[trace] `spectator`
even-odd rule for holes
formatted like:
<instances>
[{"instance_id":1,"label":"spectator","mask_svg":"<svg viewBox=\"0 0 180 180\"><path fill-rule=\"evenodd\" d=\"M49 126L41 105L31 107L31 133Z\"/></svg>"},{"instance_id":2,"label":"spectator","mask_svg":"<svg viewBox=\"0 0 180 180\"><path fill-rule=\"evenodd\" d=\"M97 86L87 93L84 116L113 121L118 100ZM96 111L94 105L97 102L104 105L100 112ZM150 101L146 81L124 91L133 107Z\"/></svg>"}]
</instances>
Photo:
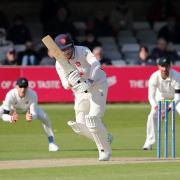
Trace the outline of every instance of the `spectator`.
<instances>
[{"instance_id":1,"label":"spectator","mask_svg":"<svg viewBox=\"0 0 180 180\"><path fill-rule=\"evenodd\" d=\"M94 36L96 32L95 31L95 22L94 18L90 18L92 17L88 18L85 20L86 29L85 27L85 34L90 33L94 34Z\"/></svg>"},{"instance_id":2,"label":"spectator","mask_svg":"<svg viewBox=\"0 0 180 180\"><path fill-rule=\"evenodd\" d=\"M154 0L150 6L149 9L147 16L147 19L151 27L153 28L155 20L156 21L164 21L167 17L168 16L172 15L176 16L176 10L171 0Z\"/></svg>"},{"instance_id":3,"label":"spectator","mask_svg":"<svg viewBox=\"0 0 180 180\"><path fill-rule=\"evenodd\" d=\"M174 64L176 60L177 62L180 58L176 51L172 48L171 48L170 44L168 44L167 40L161 37L162 38L158 38L156 47L152 50L151 55L150 55L153 60L155 61L159 58L163 57L171 59L172 63Z\"/></svg>"},{"instance_id":4,"label":"spectator","mask_svg":"<svg viewBox=\"0 0 180 180\"><path fill-rule=\"evenodd\" d=\"M85 41L82 42L81 45L84 46L88 47L91 51L97 46L101 46L101 44L94 35L93 33L89 32L87 32L85 37Z\"/></svg>"},{"instance_id":5,"label":"spectator","mask_svg":"<svg viewBox=\"0 0 180 180\"><path fill-rule=\"evenodd\" d=\"M112 63L110 59L104 56L102 47L96 47L93 49L93 53L96 58L100 63L102 65L112 65Z\"/></svg>"},{"instance_id":6,"label":"spectator","mask_svg":"<svg viewBox=\"0 0 180 180\"><path fill-rule=\"evenodd\" d=\"M6 33L5 29L1 28L0 29L0 62L4 59L6 58L6 52L10 49L8 48L13 47L13 43L9 41L6 40Z\"/></svg>"},{"instance_id":7,"label":"spectator","mask_svg":"<svg viewBox=\"0 0 180 180\"><path fill-rule=\"evenodd\" d=\"M28 41L31 41L31 35L29 30L25 24L24 21L23 17L20 15L16 15L13 20L13 23L8 32L7 39L12 41L15 44L24 44Z\"/></svg>"},{"instance_id":8,"label":"spectator","mask_svg":"<svg viewBox=\"0 0 180 180\"><path fill-rule=\"evenodd\" d=\"M108 17L106 16L105 15L103 11L100 10L96 12L96 16L94 21L95 25L95 36L97 37L112 36L113 34L113 32L111 26L110 26Z\"/></svg>"},{"instance_id":9,"label":"spectator","mask_svg":"<svg viewBox=\"0 0 180 180\"><path fill-rule=\"evenodd\" d=\"M40 14L40 19L42 23L43 27L44 34L45 33L46 33L48 29L48 25L50 21L55 18L59 7L64 7L68 12L69 15L69 12L67 4L62 0L42 0L42 6Z\"/></svg>"},{"instance_id":10,"label":"spectator","mask_svg":"<svg viewBox=\"0 0 180 180\"><path fill-rule=\"evenodd\" d=\"M0 44L1 46L5 44L6 38L6 32L4 28L0 28Z\"/></svg>"},{"instance_id":11,"label":"spectator","mask_svg":"<svg viewBox=\"0 0 180 180\"><path fill-rule=\"evenodd\" d=\"M152 60L149 54L149 51L147 47L145 46L141 46L139 50L139 59L137 64L142 65L140 66L152 65L156 65L156 61Z\"/></svg>"},{"instance_id":12,"label":"spectator","mask_svg":"<svg viewBox=\"0 0 180 180\"><path fill-rule=\"evenodd\" d=\"M52 51L47 50L47 55L44 57L42 59L39 65L42 66L54 66L56 61L55 60L53 57L52 53L50 52Z\"/></svg>"},{"instance_id":13,"label":"spectator","mask_svg":"<svg viewBox=\"0 0 180 180\"><path fill-rule=\"evenodd\" d=\"M40 47L39 48L37 51L38 55L41 60L45 57L47 56L47 48L43 45Z\"/></svg>"},{"instance_id":14,"label":"spectator","mask_svg":"<svg viewBox=\"0 0 180 180\"><path fill-rule=\"evenodd\" d=\"M5 14L0 10L0 28L2 28L6 30L6 32L9 26L9 22Z\"/></svg>"},{"instance_id":15,"label":"spectator","mask_svg":"<svg viewBox=\"0 0 180 180\"><path fill-rule=\"evenodd\" d=\"M169 16L167 19L167 24L161 28L158 34L158 37L162 37L166 39L168 41L174 43L180 43L180 28L177 23L176 20L175 16Z\"/></svg>"},{"instance_id":16,"label":"spectator","mask_svg":"<svg viewBox=\"0 0 180 180\"><path fill-rule=\"evenodd\" d=\"M7 52L6 55L6 59L4 59L1 63L1 65L18 65L17 56L16 52L14 48L10 48Z\"/></svg>"},{"instance_id":17,"label":"spectator","mask_svg":"<svg viewBox=\"0 0 180 180\"><path fill-rule=\"evenodd\" d=\"M24 66L31 65L35 65L39 64L39 58L38 53L34 50L33 43L31 41L27 41L29 42L26 42L26 47L25 51L19 53L20 64Z\"/></svg>"},{"instance_id":18,"label":"spectator","mask_svg":"<svg viewBox=\"0 0 180 180\"><path fill-rule=\"evenodd\" d=\"M77 31L74 25L73 24L70 20L68 16L68 13L66 8L64 7L59 7L59 9L57 11L56 17L49 22L47 28L48 26L46 34L50 34L53 38L54 37L58 34L61 33L68 33L72 35L72 36L76 36L77 35Z\"/></svg>"},{"instance_id":19,"label":"spectator","mask_svg":"<svg viewBox=\"0 0 180 180\"><path fill-rule=\"evenodd\" d=\"M133 17L132 12L130 8L125 0L118 0L116 5L114 9L111 11L110 16L110 23L113 29L115 34L116 34L120 31L119 30L123 29L132 30L133 26Z\"/></svg>"}]
</instances>

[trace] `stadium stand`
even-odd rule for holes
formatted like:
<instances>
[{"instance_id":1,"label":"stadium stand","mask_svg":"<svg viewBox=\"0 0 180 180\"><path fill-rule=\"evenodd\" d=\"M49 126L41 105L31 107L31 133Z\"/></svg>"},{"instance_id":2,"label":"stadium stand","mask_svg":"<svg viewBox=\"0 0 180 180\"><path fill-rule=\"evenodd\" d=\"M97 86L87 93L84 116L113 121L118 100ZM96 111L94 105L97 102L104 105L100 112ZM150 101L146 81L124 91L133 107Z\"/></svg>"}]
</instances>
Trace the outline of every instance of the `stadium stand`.
<instances>
[{"instance_id":1,"label":"stadium stand","mask_svg":"<svg viewBox=\"0 0 180 180\"><path fill-rule=\"evenodd\" d=\"M136 62L139 46L143 44L147 46L150 52L155 46L158 32L166 23L165 19L154 21L152 27L147 19L148 11L149 7L151 7L151 2L147 2L142 0L128 0L127 2L133 14L133 29L119 29L118 34L110 36L104 37L97 37L101 43L106 56L110 58L115 62L114 65L127 63L132 64ZM40 15L42 7L44 0L40 1L34 1L36 0L28 1L17 0L16 4L13 0L9 0L7 4L6 0L1 2L1 6L2 12L9 18L10 22L17 12L21 12L32 35L33 44L35 44L35 49L37 50L42 47L41 39L44 34L43 30L43 26ZM115 0L110 1L104 0L100 1L92 0L91 2L87 0L75 1L71 0L66 2L66 6L70 20L77 30L77 35L75 38L79 43L83 42L85 38L86 24L86 19L90 18L89 14L91 14L91 18L96 18L97 12L102 11L106 19L116 4ZM24 48L24 44L20 45L15 45L16 52L21 52ZM178 54L180 54L180 49L179 44L175 44L174 47L177 51ZM176 7L180 7L180 1L176 0L172 3L176 4ZM0 53L0 56L2 60L2 53ZM14 9L18 10L16 12L12 10ZM177 10L177 16L180 14ZM8 15L7 12L12 12ZM56 6L55 9L59 9Z\"/></svg>"},{"instance_id":2,"label":"stadium stand","mask_svg":"<svg viewBox=\"0 0 180 180\"><path fill-rule=\"evenodd\" d=\"M126 66L127 64L124 60L120 59L116 59L112 60L112 65L117 66Z\"/></svg>"},{"instance_id":3,"label":"stadium stand","mask_svg":"<svg viewBox=\"0 0 180 180\"><path fill-rule=\"evenodd\" d=\"M146 21L136 21L134 22L133 23L133 28L135 31L140 30L146 29L150 29L150 24Z\"/></svg>"}]
</instances>

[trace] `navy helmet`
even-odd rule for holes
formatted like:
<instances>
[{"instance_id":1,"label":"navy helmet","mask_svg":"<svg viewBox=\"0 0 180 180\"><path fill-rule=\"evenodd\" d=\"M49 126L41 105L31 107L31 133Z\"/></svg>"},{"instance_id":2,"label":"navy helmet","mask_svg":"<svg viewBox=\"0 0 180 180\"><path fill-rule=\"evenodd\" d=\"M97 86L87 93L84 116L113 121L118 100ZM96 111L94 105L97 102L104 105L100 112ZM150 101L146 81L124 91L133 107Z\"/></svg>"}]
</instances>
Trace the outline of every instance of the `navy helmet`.
<instances>
[{"instance_id":1,"label":"navy helmet","mask_svg":"<svg viewBox=\"0 0 180 180\"><path fill-rule=\"evenodd\" d=\"M69 34L61 34L55 37L55 42L60 49L63 50L64 50L70 47L73 47L74 43L74 42Z\"/></svg>"},{"instance_id":2,"label":"navy helmet","mask_svg":"<svg viewBox=\"0 0 180 180\"><path fill-rule=\"evenodd\" d=\"M21 77L17 80L16 85L18 85L20 87L26 87L24 88L28 87L28 80L25 78L23 77Z\"/></svg>"},{"instance_id":3,"label":"navy helmet","mask_svg":"<svg viewBox=\"0 0 180 180\"><path fill-rule=\"evenodd\" d=\"M157 61L157 65L164 66L172 64L171 63L170 59L166 57L160 57L162 58L158 58Z\"/></svg>"}]
</instances>

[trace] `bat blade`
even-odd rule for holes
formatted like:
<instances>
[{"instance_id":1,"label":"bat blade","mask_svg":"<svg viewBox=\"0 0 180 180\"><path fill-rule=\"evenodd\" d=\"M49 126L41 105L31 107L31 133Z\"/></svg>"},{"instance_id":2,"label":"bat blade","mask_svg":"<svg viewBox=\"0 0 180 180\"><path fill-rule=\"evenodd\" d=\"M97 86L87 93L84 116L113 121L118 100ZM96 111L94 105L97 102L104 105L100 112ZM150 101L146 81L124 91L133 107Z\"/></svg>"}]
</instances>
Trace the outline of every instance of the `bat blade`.
<instances>
[{"instance_id":1,"label":"bat blade","mask_svg":"<svg viewBox=\"0 0 180 180\"><path fill-rule=\"evenodd\" d=\"M48 50L52 51L56 60L57 61L58 61L67 75L68 75L73 71L76 69L68 62L63 53L58 47L54 41L51 37L51 36L48 35L46 36L43 38L42 37L42 41L44 44L48 49Z\"/></svg>"}]
</instances>

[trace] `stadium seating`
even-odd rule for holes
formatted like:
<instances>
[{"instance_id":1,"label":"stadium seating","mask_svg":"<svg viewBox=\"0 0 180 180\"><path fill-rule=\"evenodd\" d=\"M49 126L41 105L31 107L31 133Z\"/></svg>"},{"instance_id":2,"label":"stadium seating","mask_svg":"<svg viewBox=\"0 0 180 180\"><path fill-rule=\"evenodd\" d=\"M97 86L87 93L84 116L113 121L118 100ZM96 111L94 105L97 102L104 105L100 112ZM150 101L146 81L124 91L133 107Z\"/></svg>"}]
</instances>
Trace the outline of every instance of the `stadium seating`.
<instances>
[{"instance_id":1,"label":"stadium seating","mask_svg":"<svg viewBox=\"0 0 180 180\"><path fill-rule=\"evenodd\" d=\"M112 61L112 65L117 66L127 66L127 64L125 60L121 59L113 59Z\"/></svg>"},{"instance_id":2,"label":"stadium seating","mask_svg":"<svg viewBox=\"0 0 180 180\"><path fill-rule=\"evenodd\" d=\"M132 31L128 30L120 30L118 34L119 37L133 37L134 36Z\"/></svg>"},{"instance_id":3,"label":"stadium seating","mask_svg":"<svg viewBox=\"0 0 180 180\"><path fill-rule=\"evenodd\" d=\"M19 44L21 45L16 45L14 46L17 53L20 52L24 51L26 47L25 46L24 44Z\"/></svg>"},{"instance_id":4,"label":"stadium seating","mask_svg":"<svg viewBox=\"0 0 180 180\"><path fill-rule=\"evenodd\" d=\"M73 24L77 30L80 35L84 35L86 26L85 22L81 21L76 21L74 22L73 23Z\"/></svg>"},{"instance_id":5,"label":"stadium seating","mask_svg":"<svg viewBox=\"0 0 180 180\"><path fill-rule=\"evenodd\" d=\"M147 30L138 30L136 33L137 38L139 42L139 43L143 44L146 43L150 43L154 44L156 42L157 36L155 31L153 30L147 29L149 30L145 29Z\"/></svg>"},{"instance_id":6,"label":"stadium seating","mask_svg":"<svg viewBox=\"0 0 180 180\"><path fill-rule=\"evenodd\" d=\"M121 52L123 53L128 52L135 52L139 51L139 49L140 45L137 43L126 43L128 44L123 44L121 48Z\"/></svg>"},{"instance_id":7,"label":"stadium seating","mask_svg":"<svg viewBox=\"0 0 180 180\"><path fill-rule=\"evenodd\" d=\"M146 29L150 29L150 24L146 21L135 21L133 24L133 28L135 31L140 30Z\"/></svg>"},{"instance_id":8,"label":"stadium seating","mask_svg":"<svg viewBox=\"0 0 180 180\"><path fill-rule=\"evenodd\" d=\"M124 64L126 61L130 64L131 63L135 63L138 55L139 48L141 44L146 45L150 52L155 46L158 32L162 26L164 26L167 22L163 21L154 22L153 28L152 29L148 21L146 21L145 13L147 13L147 9L150 2L140 1L129 1L128 3L132 9L134 22L133 23L133 29L129 30L130 29L121 29L118 34L116 38L112 36L106 37L100 37L97 39L101 42L105 55L111 59L116 62L120 62L120 64ZM71 13L71 20L73 20L73 24L78 31L79 36L75 37L78 42L82 42L85 38L85 33L86 25L85 21L88 16L85 16L90 12L95 15L98 8L102 3L101 1L97 2L93 2L83 1L79 4L71 0L69 4L70 9ZM33 43L35 44L35 48L38 49L42 46L41 39L43 35L43 29L41 24L40 19L37 15L37 10L33 7L41 7L41 3L37 1L29 2L27 3L23 1L19 1L15 6L19 8L18 12L22 12L24 15L33 38ZM110 2L108 1L103 1L103 5L102 7L104 11L104 15L108 15L113 6L114 8L115 1ZM17 52L19 52L25 49L24 45L16 45L15 48ZM177 51L180 56L180 45L179 44L173 46ZM24 7L28 4L30 8L25 11ZM90 3L93 8L88 9L84 7L89 7ZM7 6L8 4L4 3L2 8ZM115 60L122 60L122 62Z\"/></svg>"},{"instance_id":9,"label":"stadium seating","mask_svg":"<svg viewBox=\"0 0 180 180\"><path fill-rule=\"evenodd\" d=\"M99 37L98 40L102 45L104 51L110 51L110 50L114 51L118 51L118 48L115 41L114 37Z\"/></svg>"},{"instance_id":10,"label":"stadium seating","mask_svg":"<svg viewBox=\"0 0 180 180\"><path fill-rule=\"evenodd\" d=\"M153 28L154 31L157 32L167 23L165 21L161 21L159 22L155 22Z\"/></svg>"},{"instance_id":11,"label":"stadium seating","mask_svg":"<svg viewBox=\"0 0 180 180\"><path fill-rule=\"evenodd\" d=\"M119 51L117 50L109 50L107 51L108 50L104 51L104 55L109 58L112 59L121 59L122 57Z\"/></svg>"},{"instance_id":12,"label":"stadium seating","mask_svg":"<svg viewBox=\"0 0 180 180\"><path fill-rule=\"evenodd\" d=\"M124 44L130 44L137 43L137 39L136 38L132 36L133 37L129 36L131 37L119 37L118 40L119 46L122 46Z\"/></svg>"}]
</instances>

